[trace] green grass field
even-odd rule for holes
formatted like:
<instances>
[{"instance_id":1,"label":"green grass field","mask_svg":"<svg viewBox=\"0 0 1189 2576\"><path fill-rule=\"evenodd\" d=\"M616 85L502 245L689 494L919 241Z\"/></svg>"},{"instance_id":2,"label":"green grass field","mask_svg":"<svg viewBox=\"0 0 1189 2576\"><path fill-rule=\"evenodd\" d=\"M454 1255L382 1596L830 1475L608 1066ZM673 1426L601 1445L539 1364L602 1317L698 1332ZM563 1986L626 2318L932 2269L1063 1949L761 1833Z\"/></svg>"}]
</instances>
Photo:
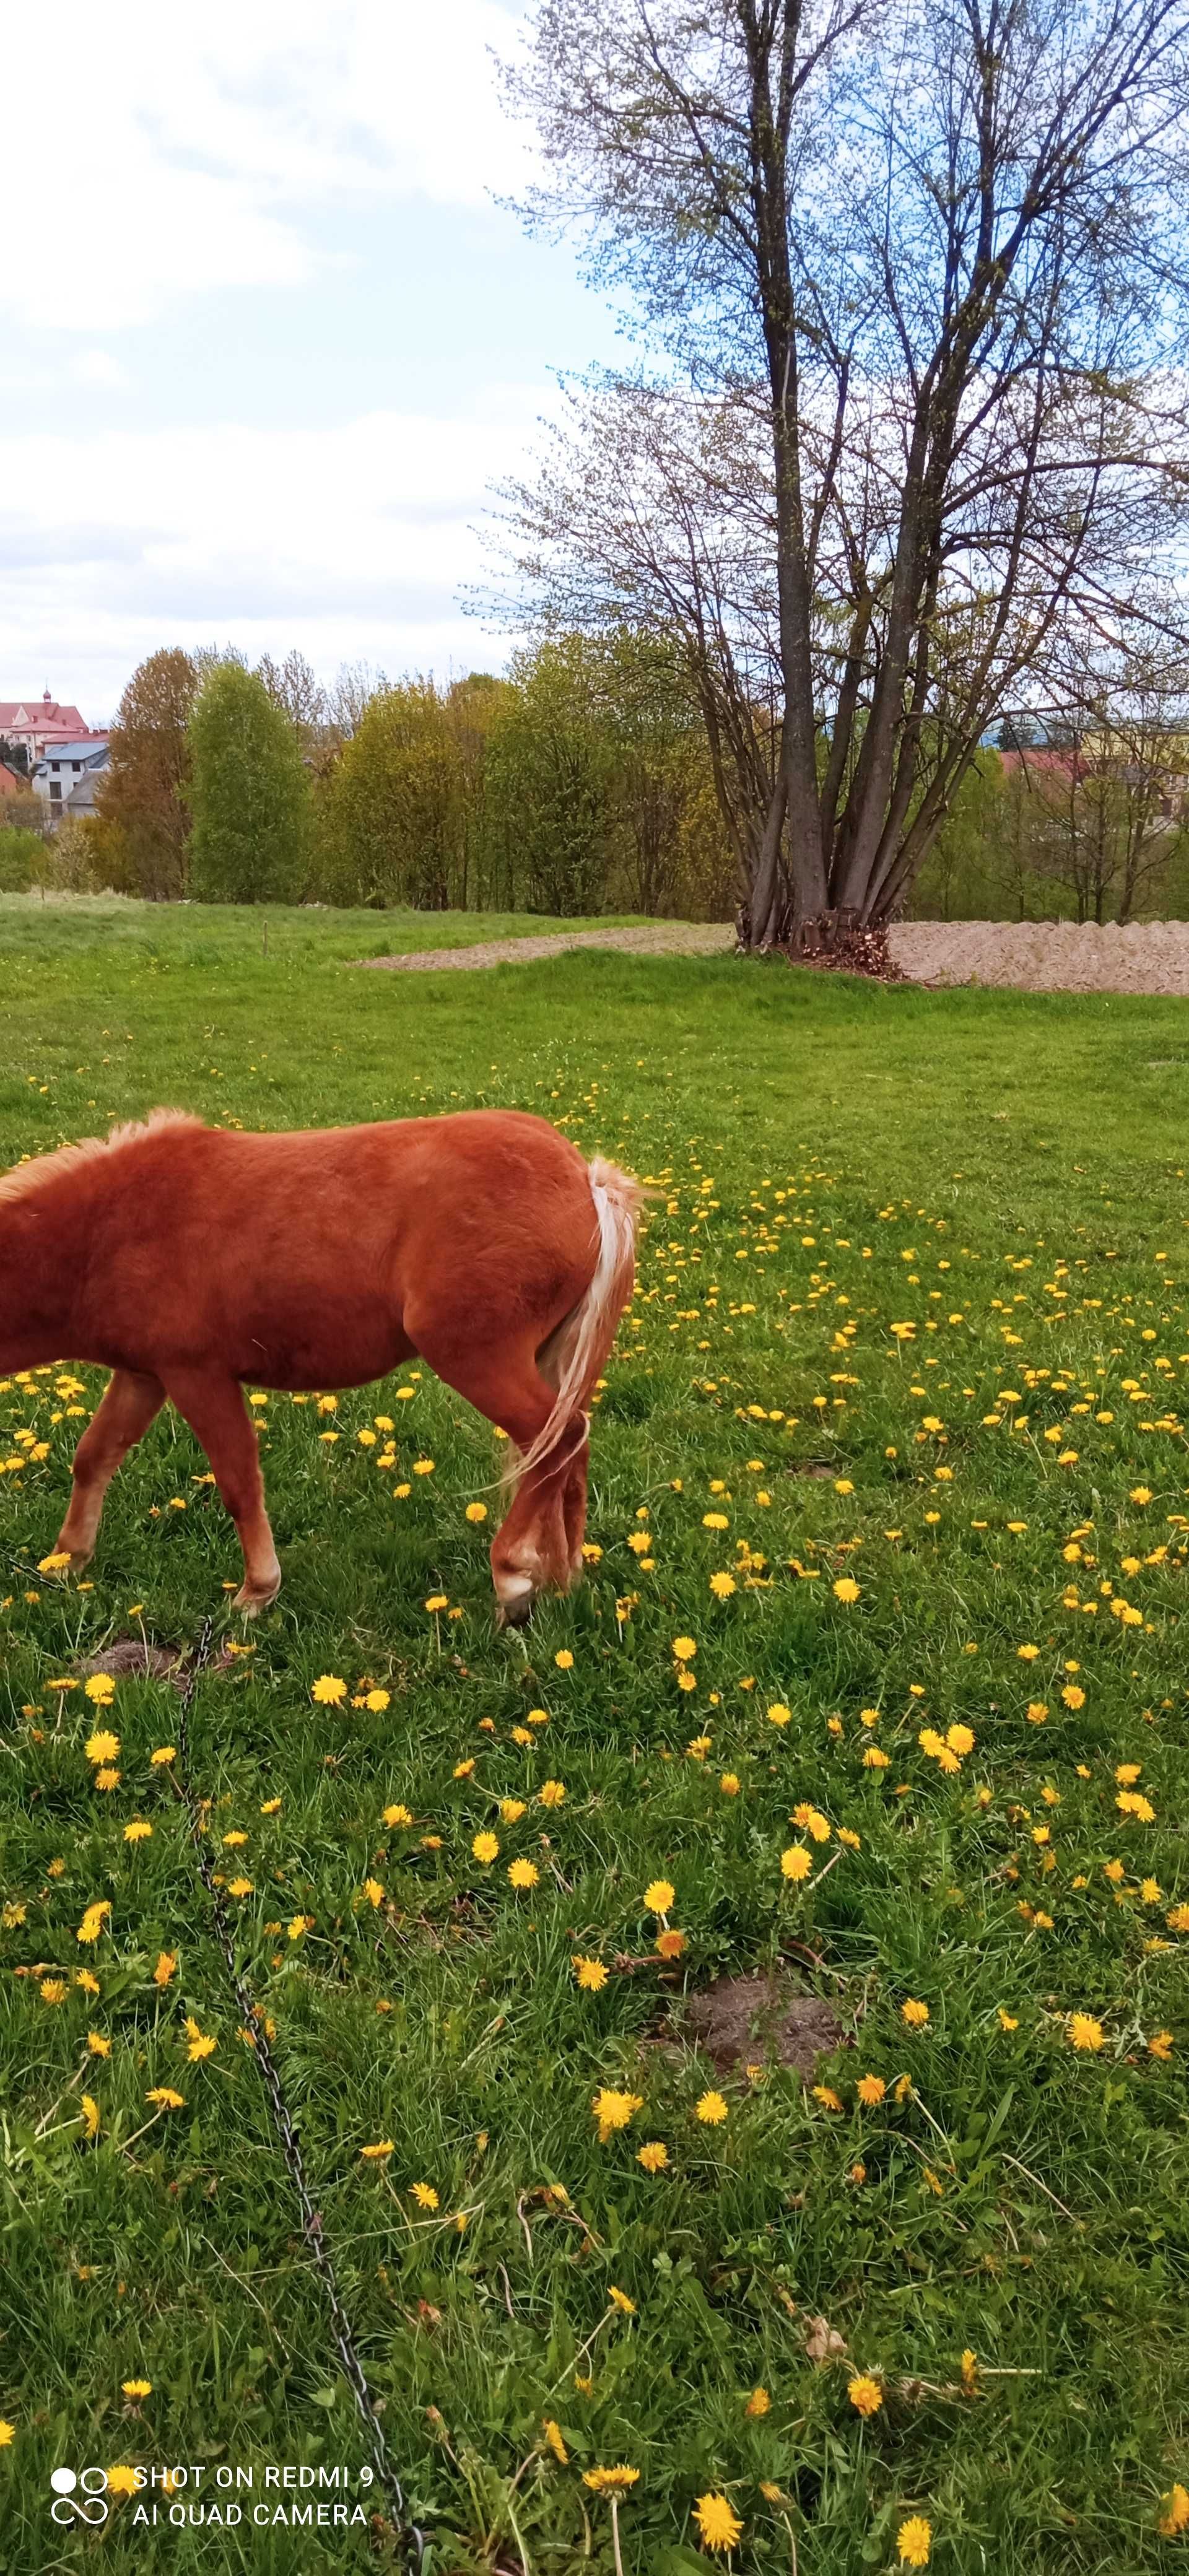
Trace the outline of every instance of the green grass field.
<instances>
[{"instance_id":1,"label":"green grass field","mask_svg":"<svg viewBox=\"0 0 1189 2576\"><path fill-rule=\"evenodd\" d=\"M1187 1717L1186 1006L1173 1002L887 989L732 962L582 954L481 975L354 976L345 959L451 933L441 922L316 915L255 914L0 904L0 1148L6 1161L170 1101L244 1126L325 1123L489 1103L536 1109L662 1184L594 1430L589 1582L520 1637L495 1633L478 1496L495 1509L490 1432L425 1371L342 1396L333 1414L277 1396L257 1408L284 1590L251 1632L223 1611L238 1551L185 1428L162 1418L114 1486L87 1580L43 1576L97 1375L57 1370L0 1389L3 2265L0 2269L0 2570L249 2570L260 2576L392 2562L351 2399L171 1781L179 1705L169 1682L119 1677L108 1708L85 1698L79 1668L127 1637L189 1645L213 1608L241 1652L194 1696L190 1763L252 1992L264 2010L391 2453L433 2538L434 2576L482 2570L671 2576L713 2563L770 2576L850 2576L924 2562L950 2576L1114 2575L1178 2564L1176 2483L1189 2486ZM841 2035L807 2081L755 2049L725 2072L691 2046L685 2009L715 1978L763 1967L830 2004ZM240 2506L242 2523L170 2524L167 2492L117 2499L102 2534L51 2523L49 2476L56 2464L190 2468L172 2510ZM277 2463L343 2472L362 2527L252 2521L302 2498L262 2483Z\"/></svg>"}]
</instances>

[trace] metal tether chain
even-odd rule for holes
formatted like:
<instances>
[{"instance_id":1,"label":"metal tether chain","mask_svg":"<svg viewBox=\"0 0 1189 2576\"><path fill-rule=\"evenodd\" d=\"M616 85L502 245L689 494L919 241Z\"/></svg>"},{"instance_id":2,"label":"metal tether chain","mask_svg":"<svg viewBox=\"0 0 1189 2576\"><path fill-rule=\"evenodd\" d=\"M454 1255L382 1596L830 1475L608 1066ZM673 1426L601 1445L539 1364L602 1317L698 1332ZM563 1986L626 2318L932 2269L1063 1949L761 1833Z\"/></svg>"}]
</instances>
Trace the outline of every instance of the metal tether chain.
<instances>
[{"instance_id":1,"label":"metal tether chain","mask_svg":"<svg viewBox=\"0 0 1189 2576\"><path fill-rule=\"evenodd\" d=\"M325 2293L342 2368L353 2394L379 2485L390 2503L404 2562L411 2576L421 2576L427 2536L408 2516L403 2488L391 2458L366 2374L354 2343L321 2218L310 2194L300 2142L286 2102L264 2021L238 1970L226 1904L213 1874L201 1809L190 1780L188 1719L197 1682L210 1657L214 1622L206 1621L185 1675L180 1696L178 1760L173 1772L176 1790L186 1809L201 1878L211 1906L216 1937L244 2027L252 2033L255 2057L271 2107L273 2122L300 2211L302 2234Z\"/></svg>"}]
</instances>

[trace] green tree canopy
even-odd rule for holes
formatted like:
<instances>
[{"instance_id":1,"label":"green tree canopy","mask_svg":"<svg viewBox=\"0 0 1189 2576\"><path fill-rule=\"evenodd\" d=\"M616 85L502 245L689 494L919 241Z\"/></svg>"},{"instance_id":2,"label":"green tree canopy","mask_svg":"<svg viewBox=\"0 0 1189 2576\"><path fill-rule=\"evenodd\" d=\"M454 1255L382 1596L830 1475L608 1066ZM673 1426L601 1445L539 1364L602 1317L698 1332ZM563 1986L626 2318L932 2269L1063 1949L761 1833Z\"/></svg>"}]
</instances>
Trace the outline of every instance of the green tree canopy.
<instances>
[{"instance_id":1,"label":"green tree canopy","mask_svg":"<svg viewBox=\"0 0 1189 2576\"><path fill-rule=\"evenodd\" d=\"M294 727L259 677L231 658L212 665L194 702L188 730L192 773L189 792L193 819L191 858L193 889L200 899L231 902L294 901L303 892L310 860L311 792Z\"/></svg>"}]
</instances>

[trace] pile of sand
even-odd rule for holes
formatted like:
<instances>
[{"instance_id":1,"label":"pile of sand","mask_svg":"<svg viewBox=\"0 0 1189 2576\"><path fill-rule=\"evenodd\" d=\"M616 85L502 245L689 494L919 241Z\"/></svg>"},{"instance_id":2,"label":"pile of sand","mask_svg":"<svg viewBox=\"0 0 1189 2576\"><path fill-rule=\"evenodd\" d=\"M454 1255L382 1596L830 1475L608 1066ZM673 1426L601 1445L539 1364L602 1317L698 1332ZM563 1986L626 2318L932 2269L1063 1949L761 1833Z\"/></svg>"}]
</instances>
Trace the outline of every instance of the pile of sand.
<instances>
[{"instance_id":1,"label":"pile of sand","mask_svg":"<svg viewBox=\"0 0 1189 2576\"><path fill-rule=\"evenodd\" d=\"M888 945L894 960L911 980L933 985L984 984L1042 991L1101 991L1189 997L1189 922L1158 922L1125 926L1044 922L1002 924L974 921L901 923L889 930Z\"/></svg>"}]
</instances>

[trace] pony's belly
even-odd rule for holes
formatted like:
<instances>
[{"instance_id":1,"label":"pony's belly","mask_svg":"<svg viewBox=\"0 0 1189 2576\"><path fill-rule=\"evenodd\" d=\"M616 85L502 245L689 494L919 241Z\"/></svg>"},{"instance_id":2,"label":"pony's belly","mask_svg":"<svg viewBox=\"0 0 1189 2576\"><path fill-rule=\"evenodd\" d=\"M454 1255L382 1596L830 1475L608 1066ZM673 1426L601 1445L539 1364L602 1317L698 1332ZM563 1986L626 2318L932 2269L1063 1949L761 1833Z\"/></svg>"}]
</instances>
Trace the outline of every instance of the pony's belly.
<instances>
[{"instance_id":1,"label":"pony's belly","mask_svg":"<svg viewBox=\"0 0 1189 2576\"><path fill-rule=\"evenodd\" d=\"M230 1372L245 1383L292 1392L318 1392L368 1384L388 1374L410 1356L413 1346L390 1315L369 1319L356 1316L277 1328L264 1323L238 1341Z\"/></svg>"}]
</instances>

